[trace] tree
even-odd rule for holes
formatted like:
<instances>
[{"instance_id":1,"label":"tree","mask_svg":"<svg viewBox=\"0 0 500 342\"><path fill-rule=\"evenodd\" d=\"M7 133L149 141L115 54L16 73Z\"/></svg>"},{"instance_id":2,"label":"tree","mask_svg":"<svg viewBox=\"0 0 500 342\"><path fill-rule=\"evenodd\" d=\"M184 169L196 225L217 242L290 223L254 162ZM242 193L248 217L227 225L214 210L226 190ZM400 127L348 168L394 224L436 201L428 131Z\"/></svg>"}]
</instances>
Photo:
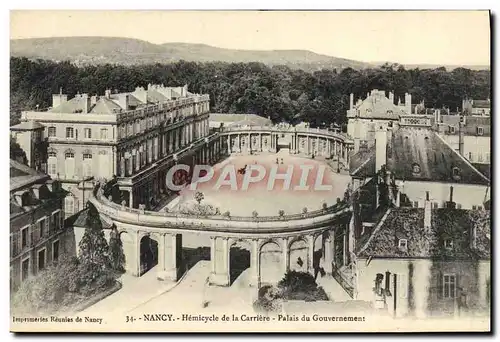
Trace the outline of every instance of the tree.
<instances>
[{"instance_id":1,"label":"tree","mask_svg":"<svg viewBox=\"0 0 500 342\"><path fill-rule=\"evenodd\" d=\"M201 192L197 191L194 196L195 199L199 205L204 198L204 194Z\"/></svg>"},{"instance_id":2,"label":"tree","mask_svg":"<svg viewBox=\"0 0 500 342\"><path fill-rule=\"evenodd\" d=\"M111 268L116 271L122 273L126 270L124 268L125 262L125 256L123 250L123 245L118 232L114 225L110 234L109 249L109 255Z\"/></svg>"},{"instance_id":3,"label":"tree","mask_svg":"<svg viewBox=\"0 0 500 342\"><path fill-rule=\"evenodd\" d=\"M85 232L79 244L80 252L79 259L82 264L89 265L97 265L102 268L106 268L110 266L109 251L109 247L105 237L98 211L93 204L89 203L85 226Z\"/></svg>"},{"instance_id":4,"label":"tree","mask_svg":"<svg viewBox=\"0 0 500 342\"><path fill-rule=\"evenodd\" d=\"M10 159L12 159L23 164L27 164L27 160L26 155L24 151L12 136L10 139Z\"/></svg>"},{"instance_id":5,"label":"tree","mask_svg":"<svg viewBox=\"0 0 500 342\"><path fill-rule=\"evenodd\" d=\"M304 300L308 301L323 300L328 300L328 297L323 289L317 285L313 275L309 273L305 272L288 271L282 280L278 283L278 287L280 290L280 297L287 300Z\"/></svg>"}]
</instances>

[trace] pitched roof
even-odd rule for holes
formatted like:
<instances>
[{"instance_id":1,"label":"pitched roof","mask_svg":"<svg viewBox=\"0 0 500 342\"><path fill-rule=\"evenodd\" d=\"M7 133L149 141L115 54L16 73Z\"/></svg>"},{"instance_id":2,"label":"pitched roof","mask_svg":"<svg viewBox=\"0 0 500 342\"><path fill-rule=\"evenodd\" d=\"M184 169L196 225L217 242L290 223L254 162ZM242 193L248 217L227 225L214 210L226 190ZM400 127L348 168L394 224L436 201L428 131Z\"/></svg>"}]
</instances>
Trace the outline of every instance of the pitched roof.
<instances>
[{"instance_id":1,"label":"pitched roof","mask_svg":"<svg viewBox=\"0 0 500 342\"><path fill-rule=\"evenodd\" d=\"M66 220L65 225L68 227L86 227L87 217L89 209L87 208L72 216ZM107 229L111 228L111 225L100 217L103 229Z\"/></svg>"},{"instance_id":2,"label":"pitched roof","mask_svg":"<svg viewBox=\"0 0 500 342\"><path fill-rule=\"evenodd\" d=\"M211 113L209 116L209 122L214 122L218 123L223 122L225 127L236 125L245 126L263 126L272 124L271 120L262 116L255 114L231 114Z\"/></svg>"},{"instance_id":3,"label":"pitched roof","mask_svg":"<svg viewBox=\"0 0 500 342\"><path fill-rule=\"evenodd\" d=\"M82 95L78 95L73 98L67 101L61 103L59 106L49 109L48 112L61 113L70 113L85 112L86 101L88 101L89 100L85 97L80 96Z\"/></svg>"},{"instance_id":4,"label":"pitched roof","mask_svg":"<svg viewBox=\"0 0 500 342\"><path fill-rule=\"evenodd\" d=\"M113 101L112 100L105 97L101 97L96 103L90 111L90 113L101 114L112 114L120 111L121 107Z\"/></svg>"},{"instance_id":5,"label":"pitched roof","mask_svg":"<svg viewBox=\"0 0 500 342\"><path fill-rule=\"evenodd\" d=\"M399 120L399 115L403 113L403 109L395 105L390 99L385 96L385 92L376 90L373 90L368 97L361 102L356 108L359 114L359 118L378 119L384 119Z\"/></svg>"},{"instance_id":6,"label":"pitched roof","mask_svg":"<svg viewBox=\"0 0 500 342\"><path fill-rule=\"evenodd\" d=\"M10 127L11 130L16 131L35 130L39 129L43 129L45 126L36 121L22 121L22 122L16 125Z\"/></svg>"},{"instance_id":7,"label":"pitched roof","mask_svg":"<svg viewBox=\"0 0 500 342\"><path fill-rule=\"evenodd\" d=\"M156 102L163 103L169 100L169 98L159 92L155 90L148 90L147 97L148 95L148 101L152 103L158 103Z\"/></svg>"},{"instance_id":8,"label":"pitched roof","mask_svg":"<svg viewBox=\"0 0 500 342\"><path fill-rule=\"evenodd\" d=\"M49 176L43 173L37 171L29 167L14 160L10 159L10 192L14 191L22 187L36 182L45 179L49 179Z\"/></svg>"},{"instance_id":9,"label":"pitched roof","mask_svg":"<svg viewBox=\"0 0 500 342\"><path fill-rule=\"evenodd\" d=\"M490 234L491 229L490 210L468 210L441 208L431 210L431 227L429 231L424 228L424 208L393 208L389 213L384 221L375 228L367 242L357 246L357 256L362 257L403 258L428 258L451 259L489 259L491 247ZM471 248L471 228L476 229L476 248ZM451 239L453 243L453 249L444 248L444 239ZM407 249L399 249L399 239L407 239Z\"/></svg>"},{"instance_id":10,"label":"pitched roof","mask_svg":"<svg viewBox=\"0 0 500 342\"><path fill-rule=\"evenodd\" d=\"M387 156L386 167L396 179L456 183L489 185L489 179L476 169L456 151L452 148L437 134L431 130L423 129L400 128L392 132L392 138L389 134L387 149ZM352 157L351 168L351 175L358 177L369 177L375 175L375 147L364 151L360 151ZM415 172L417 168L420 172Z\"/></svg>"}]
</instances>

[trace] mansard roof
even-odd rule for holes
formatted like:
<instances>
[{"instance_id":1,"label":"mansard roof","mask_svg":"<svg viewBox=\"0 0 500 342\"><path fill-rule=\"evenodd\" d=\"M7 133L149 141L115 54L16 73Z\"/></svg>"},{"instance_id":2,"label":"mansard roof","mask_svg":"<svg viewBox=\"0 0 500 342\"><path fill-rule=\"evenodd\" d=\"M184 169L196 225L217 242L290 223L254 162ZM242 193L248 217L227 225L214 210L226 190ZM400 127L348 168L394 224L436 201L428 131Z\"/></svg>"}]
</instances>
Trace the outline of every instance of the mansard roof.
<instances>
[{"instance_id":1,"label":"mansard roof","mask_svg":"<svg viewBox=\"0 0 500 342\"><path fill-rule=\"evenodd\" d=\"M386 148L387 160L385 164L395 179L413 181L429 181L453 183L489 185L489 180L470 163L451 147L436 133L427 129L400 128L388 133L388 143ZM352 177L370 177L376 174L375 165L375 146L366 150L361 150L351 158L350 172Z\"/></svg>"},{"instance_id":2,"label":"mansard roof","mask_svg":"<svg viewBox=\"0 0 500 342\"><path fill-rule=\"evenodd\" d=\"M356 255L363 258L373 257L388 258L417 258L474 260L475 259L489 259L491 250L490 234L491 230L490 210L468 210L444 208L436 209L431 209L431 228L424 229L424 208L393 208L388 211L387 216L382 219L367 239L360 239L361 243L356 246ZM444 239L452 239L453 247L449 249L444 248ZM399 239L407 239L407 248L399 248ZM471 243L472 237L471 232L476 229L475 249Z\"/></svg>"}]
</instances>

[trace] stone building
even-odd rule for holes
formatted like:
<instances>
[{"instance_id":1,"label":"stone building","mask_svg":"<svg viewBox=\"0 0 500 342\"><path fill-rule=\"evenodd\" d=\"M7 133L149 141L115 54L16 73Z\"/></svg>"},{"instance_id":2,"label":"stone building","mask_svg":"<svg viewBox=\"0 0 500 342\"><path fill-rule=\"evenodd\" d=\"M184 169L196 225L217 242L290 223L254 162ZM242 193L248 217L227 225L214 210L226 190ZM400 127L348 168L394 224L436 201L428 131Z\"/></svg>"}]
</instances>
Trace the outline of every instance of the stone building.
<instances>
[{"instance_id":1,"label":"stone building","mask_svg":"<svg viewBox=\"0 0 500 342\"><path fill-rule=\"evenodd\" d=\"M348 123L347 130L348 135L354 140L354 152L357 152L361 146L367 146L372 144L375 139L375 127L381 126L386 128L391 127L400 120L400 115L408 114L412 114L411 94L406 93L404 105L403 106L400 99L397 106L394 102L394 94L390 91L388 98L384 91L373 89L364 100L359 99L354 104L354 94L350 94L350 106L347 112Z\"/></svg>"},{"instance_id":2,"label":"stone building","mask_svg":"<svg viewBox=\"0 0 500 342\"><path fill-rule=\"evenodd\" d=\"M39 172L15 161L10 160L10 274L11 290L17 289L24 280L38 272L54 261L58 260L65 249L65 233L63 226L64 212L62 206L65 193L58 182L50 179L48 175Z\"/></svg>"},{"instance_id":3,"label":"stone building","mask_svg":"<svg viewBox=\"0 0 500 342\"><path fill-rule=\"evenodd\" d=\"M91 96L87 94L77 94L73 99L62 93L53 95L52 107L46 111L33 111L23 112L21 125L44 126L43 138L47 138L48 144L46 164L46 171L54 179L59 180L68 194L65 200L66 218L81 210L90 196L95 180L102 179L120 178L122 186L124 199L129 207L148 203L161 194L158 185L158 167L164 159L175 151L187 146L208 135L209 96L190 93L186 87L168 87L150 84L146 89L138 87L132 92L114 94L108 89L103 96Z\"/></svg>"},{"instance_id":4,"label":"stone building","mask_svg":"<svg viewBox=\"0 0 500 342\"><path fill-rule=\"evenodd\" d=\"M490 116L491 108L491 102L489 98L487 100L483 100L465 99L462 102L462 111L465 115L484 116Z\"/></svg>"},{"instance_id":5,"label":"stone building","mask_svg":"<svg viewBox=\"0 0 500 342\"><path fill-rule=\"evenodd\" d=\"M11 136L19 145L21 149L25 152L28 166L36 170L42 170L45 164L47 150L46 141L43 137L45 127L39 123L34 121L24 121L10 128Z\"/></svg>"}]
</instances>

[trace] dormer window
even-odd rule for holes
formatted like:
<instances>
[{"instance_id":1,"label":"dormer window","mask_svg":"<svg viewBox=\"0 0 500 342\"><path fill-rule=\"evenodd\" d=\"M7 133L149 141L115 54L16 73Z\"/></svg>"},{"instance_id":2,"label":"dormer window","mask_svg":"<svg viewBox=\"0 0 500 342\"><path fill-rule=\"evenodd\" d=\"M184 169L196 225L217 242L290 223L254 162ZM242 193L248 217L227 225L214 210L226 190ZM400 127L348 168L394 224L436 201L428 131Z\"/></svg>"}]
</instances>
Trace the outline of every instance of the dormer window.
<instances>
[{"instance_id":1,"label":"dormer window","mask_svg":"<svg viewBox=\"0 0 500 342\"><path fill-rule=\"evenodd\" d=\"M477 127L477 135L482 135L484 134L484 130L483 127Z\"/></svg>"},{"instance_id":2,"label":"dormer window","mask_svg":"<svg viewBox=\"0 0 500 342\"><path fill-rule=\"evenodd\" d=\"M458 167L454 167L452 170L452 178L457 181L461 179L461 172L459 168Z\"/></svg>"},{"instance_id":3,"label":"dormer window","mask_svg":"<svg viewBox=\"0 0 500 342\"><path fill-rule=\"evenodd\" d=\"M449 126L449 133L451 134L455 134L455 127L453 126Z\"/></svg>"},{"instance_id":4,"label":"dormer window","mask_svg":"<svg viewBox=\"0 0 500 342\"><path fill-rule=\"evenodd\" d=\"M406 251L407 249L407 239L399 239L398 244L398 248L401 250Z\"/></svg>"},{"instance_id":5,"label":"dormer window","mask_svg":"<svg viewBox=\"0 0 500 342\"><path fill-rule=\"evenodd\" d=\"M449 249L453 249L453 240L448 238L444 240L444 248Z\"/></svg>"}]
</instances>

